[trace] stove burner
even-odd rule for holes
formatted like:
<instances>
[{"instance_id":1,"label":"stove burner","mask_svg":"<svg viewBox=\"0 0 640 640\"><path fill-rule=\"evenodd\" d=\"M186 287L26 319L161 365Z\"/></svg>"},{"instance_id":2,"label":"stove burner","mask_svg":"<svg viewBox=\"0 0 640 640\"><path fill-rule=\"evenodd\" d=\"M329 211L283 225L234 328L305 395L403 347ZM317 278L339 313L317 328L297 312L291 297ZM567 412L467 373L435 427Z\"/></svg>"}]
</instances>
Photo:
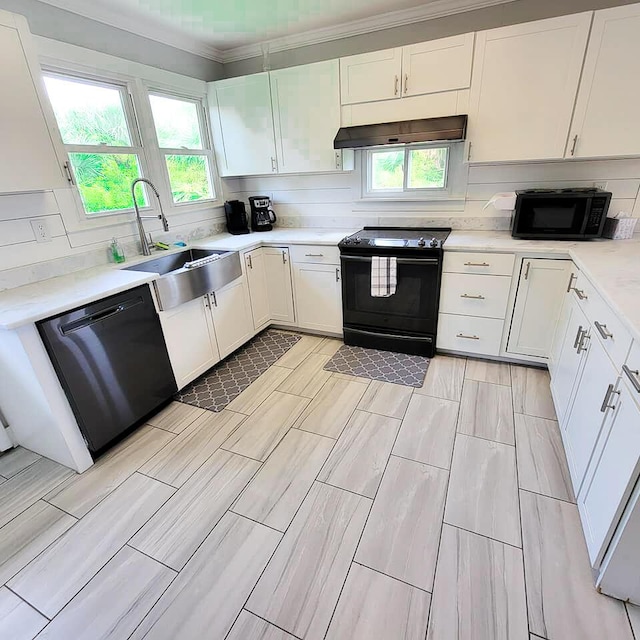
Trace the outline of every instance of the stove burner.
<instances>
[{"instance_id":1,"label":"stove burner","mask_svg":"<svg viewBox=\"0 0 640 640\"><path fill-rule=\"evenodd\" d=\"M424 253L441 251L444 243L451 231L451 228L424 228L374 227L366 227L360 231L343 239L339 244L341 250L356 249L360 252L366 251L372 255L377 250L383 252L387 255L396 254L400 255L406 252L413 253L417 252Z\"/></svg>"}]
</instances>

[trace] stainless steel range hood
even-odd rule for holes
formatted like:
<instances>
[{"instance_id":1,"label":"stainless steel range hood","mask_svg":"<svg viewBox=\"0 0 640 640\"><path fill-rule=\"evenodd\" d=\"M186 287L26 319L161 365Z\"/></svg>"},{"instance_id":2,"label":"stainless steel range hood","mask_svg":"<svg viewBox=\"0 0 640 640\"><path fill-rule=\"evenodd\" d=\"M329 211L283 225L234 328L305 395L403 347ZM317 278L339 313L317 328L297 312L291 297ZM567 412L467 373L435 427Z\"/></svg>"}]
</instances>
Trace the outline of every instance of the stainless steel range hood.
<instances>
[{"instance_id":1,"label":"stainless steel range hood","mask_svg":"<svg viewBox=\"0 0 640 640\"><path fill-rule=\"evenodd\" d=\"M353 148L387 145L441 141L460 141L465 139L467 120L467 115L458 115L454 116L412 120L379 124L363 125L340 128L334 140L334 149Z\"/></svg>"}]
</instances>

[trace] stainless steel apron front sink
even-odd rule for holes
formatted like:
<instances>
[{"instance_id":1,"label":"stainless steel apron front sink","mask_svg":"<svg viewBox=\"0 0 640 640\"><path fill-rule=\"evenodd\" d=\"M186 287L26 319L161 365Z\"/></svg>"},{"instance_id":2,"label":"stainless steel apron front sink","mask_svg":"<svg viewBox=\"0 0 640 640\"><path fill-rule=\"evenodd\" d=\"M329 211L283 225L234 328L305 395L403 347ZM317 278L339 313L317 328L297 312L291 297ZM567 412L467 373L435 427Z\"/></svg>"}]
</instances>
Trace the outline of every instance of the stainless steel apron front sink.
<instances>
[{"instance_id":1,"label":"stainless steel apron front sink","mask_svg":"<svg viewBox=\"0 0 640 640\"><path fill-rule=\"evenodd\" d=\"M242 275L241 263L238 252L212 250L188 249L183 251L157 257L125 268L126 270L159 273L160 277L153 282L160 309L165 311L220 289ZM213 258L215 260L194 265L190 269L184 265L204 258Z\"/></svg>"}]
</instances>

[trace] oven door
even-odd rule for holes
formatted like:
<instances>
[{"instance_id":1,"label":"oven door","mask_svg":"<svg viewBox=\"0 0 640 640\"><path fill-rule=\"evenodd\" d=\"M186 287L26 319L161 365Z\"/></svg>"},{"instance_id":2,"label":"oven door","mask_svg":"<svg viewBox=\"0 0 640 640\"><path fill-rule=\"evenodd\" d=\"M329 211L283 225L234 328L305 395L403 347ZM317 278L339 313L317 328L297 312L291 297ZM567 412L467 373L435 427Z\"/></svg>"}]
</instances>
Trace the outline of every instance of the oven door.
<instances>
[{"instance_id":1,"label":"oven door","mask_svg":"<svg viewBox=\"0 0 640 640\"><path fill-rule=\"evenodd\" d=\"M368 329L389 333L428 335L436 335L440 277L441 266L439 258L397 258L397 286L396 293L388 298L371 296L371 256L341 255L343 285L343 311L345 327Z\"/></svg>"},{"instance_id":2,"label":"oven door","mask_svg":"<svg viewBox=\"0 0 640 640\"><path fill-rule=\"evenodd\" d=\"M512 236L526 238L578 238L584 235L584 229L588 219L588 211L591 199L583 197L560 197L556 196L542 197L536 196L528 198L525 194L517 204Z\"/></svg>"}]
</instances>

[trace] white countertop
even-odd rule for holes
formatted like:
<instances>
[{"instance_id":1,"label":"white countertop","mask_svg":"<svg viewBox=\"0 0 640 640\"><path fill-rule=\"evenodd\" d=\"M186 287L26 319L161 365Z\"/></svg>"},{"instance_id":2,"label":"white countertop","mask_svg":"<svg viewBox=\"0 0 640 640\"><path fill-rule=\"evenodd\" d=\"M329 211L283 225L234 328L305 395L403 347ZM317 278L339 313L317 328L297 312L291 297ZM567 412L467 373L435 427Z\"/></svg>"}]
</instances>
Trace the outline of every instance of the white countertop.
<instances>
[{"instance_id":1,"label":"white countertop","mask_svg":"<svg viewBox=\"0 0 640 640\"><path fill-rule=\"evenodd\" d=\"M571 242L518 240L511 237L508 232L490 231L453 231L445 243L445 251L474 251L519 253L525 255L546 254L572 258L636 337L640 341L640 238L623 241L609 241ZM119 265L110 265L55 278L0 293L0 329L14 329L154 280L158 274L122 270ZM195 242L193 247L244 251L263 245L281 245L306 244L334 246L344 237L356 230L305 229L297 228L235 236L225 233ZM123 265L128 267L142 260L140 256Z\"/></svg>"}]
</instances>

